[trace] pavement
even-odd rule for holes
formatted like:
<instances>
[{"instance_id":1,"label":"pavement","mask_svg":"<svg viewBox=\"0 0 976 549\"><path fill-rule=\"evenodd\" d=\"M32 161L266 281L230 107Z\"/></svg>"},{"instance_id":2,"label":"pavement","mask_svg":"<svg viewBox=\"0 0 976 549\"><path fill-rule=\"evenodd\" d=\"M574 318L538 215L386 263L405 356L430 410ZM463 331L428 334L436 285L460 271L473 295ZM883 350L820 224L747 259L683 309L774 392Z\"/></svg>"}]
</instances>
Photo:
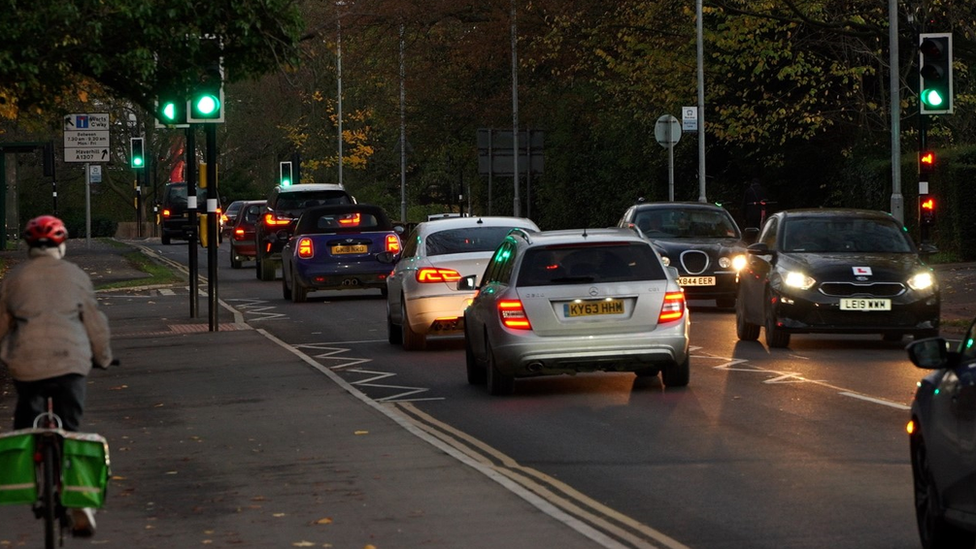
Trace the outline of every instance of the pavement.
<instances>
[{"instance_id":1,"label":"pavement","mask_svg":"<svg viewBox=\"0 0 976 549\"><path fill-rule=\"evenodd\" d=\"M447 547L484 548L585 548L618 546L607 538L506 477L488 463L480 462L427 432L392 405L372 402L313 358L240 321L240 315L211 333L207 318L190 320L186 289L176 286L165 292L157 288L98 290L100 306L110 319L114 352L121 365L90 374L83 430L104 435L110 444L112 474L106 504L96 515L98 530L93 540L67 539L65 546L176 548L200 546L382 548ZM88 249L83 241L71 241L66 258L81 265L97 286L146 277L123 257L135 243L113 244L98 240ZM25 506L0 506L0 548L43 546L42 525ZM0 378L0 418L11 418L15 397L8 379ZM25 257L21 251L0 253L6 263ZM10 429L8 419L0 419L0 432Z\"/></svg>"},{"instance_id":2,"label":"pavement","mask_svg":"<svg viewBox=\"0 0 976 549\"><path fill-rule=\"evenodd\" d=\"M111 321L114 350L122 365L90 375L84 430L105 435L111 448L112 475L106 506L97 514L98 532L93 540L67 540L67 546L103 545L112 547L177 548L196 546L382 548L445 547L486 548L615 547L619 544L514 482L485 460L478 460L444 442L392 405L373 402L311 357L245 322L240 314L211 333L207 318L190 319L186 289L179 284L166 288L99 289L99 304ZM138 248L139 241L71 240L66 259L81 265L98 288L147 277L124 257ZM976 263L936 266L943 291L944 334L961 333L976 314ZM0 548L41 546L42 527L25 506L0 506ZM5 370L0 369L0 433L8 429L15 397ZM6 265L25 259L24 250L0 252ZM666 540L661 546L681 547Z\"/></svg>"}]
</instances>

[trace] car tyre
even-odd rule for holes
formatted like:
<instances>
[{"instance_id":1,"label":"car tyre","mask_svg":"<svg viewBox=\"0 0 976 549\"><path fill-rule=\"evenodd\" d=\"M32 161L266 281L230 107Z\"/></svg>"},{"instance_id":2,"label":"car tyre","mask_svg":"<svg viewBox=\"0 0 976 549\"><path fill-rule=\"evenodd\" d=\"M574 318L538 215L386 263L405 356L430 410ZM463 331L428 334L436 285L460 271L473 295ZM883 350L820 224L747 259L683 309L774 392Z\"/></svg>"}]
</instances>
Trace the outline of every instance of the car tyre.
<instances>
[{"instance_id":1,"label":"car tyre","mask_svg":"<svg viewBox=\"0 0 976 549\"><path fill-rule=\"evenodd\" d=\"M792 335L787 331L777 326L774 311L770 304L772 299L767 293L765 317L765 338L767 346L771 348L784 348L788 347Z\"/></svg>"},{"instance_id":2,"label":"car tyre","mask_svg":"<svg viewBox=\"0 0 976 549\"><path fill-rule=\"evenodd\" d=\"M685 360L681 363L675 364L664 368L661 373L662 377L662 381L666 387L685 387L689 384L690 378L690 357L686 356Z\"/></svg>"},{"instance_id":3,"label":"car tyre","mask_svg":"<svg viewBox=\"0 0 976 549\"><path fill-rule=\"evenodd\" d=\"M170 236L164 233L163 233L161 237L161 241L163 245L169 245L171 244L171 240Z\"/></svg>"},{"instance_id":4,"label":"car tyre","mask_svg":"<svg viewBox=\"0 0 976 549\"><path fill-rule=\"evenodd\" d=\"M401 328L393 323L391 314L388 304L387 309L387 318L388 340L391 345L402 345L403 341Z\"/></svg>"},{"instance_id":5,"label":"car tyre","mask_svg":"<svg viewBox=\"0 0 976 549\"><path fill-rule=\"evenodd\" d=\"M478 364L471 345L471 340L465 334L465 353L467 380L470 385L484 385L487 381L487 374L486 369Z\"/></svg>"},{"instance_id":6,"label":"car tyre","mask_svg":"<svg viewBox=\"0 0 976 549\"><path fill-rule=\"evenodd\" d=\"M259 276L260 280L265 281L274 280L275 276L275 263L267 258L263 259L265 260L259 262L258 271L259 269Z\"/></svg>"},{"instance_id":7,"label":"car tyre","mask_svg":"<svg viewBox=\"0 0 976 549\"><path fill-rule=\"evenodd\" d=\"M303 303L307 302L308 290L306 287L302 286L300 282L293 277L292 278L291 291L291 295L293 303Z\"/></svg>"},{"instance_id":8,"label":"car tyre","mask_svg":"<svg viewBox=\"0 0 976 549\"><path fill-rule=\"evenodd\" d=\"M401 298L401 335L403 348L408 351L423 350L426 348L426 336L415 332L411 327L409 321L409 317L407 313L405 299Z\"/></svg>"},{"instance_id":9,"label":"car tyre","mask_svg":"<svg viewBox=\"0 0 976 549\"><path fill-rule=\"evenodd\" d=\"M502 396L511 395L514 390L514 376L502 374L498 369L491 347L486 337L486 352L487 356L486 375L486 382L489 395Z\"/></svg>"},{"instance_id":10,"label":"car tyre","mask_svg":"<svg viewBox=\"0 0 976 549\"><path fill-rule=\"evenodd\" d=\"M944 513L937 488L930 470L926 446L923 438L920 433L912 436L911 451L915 507L920 539L924 549L947 548L955 549L972 548L976 542L976 533L967 531L947 522Z\"/></svg>"},{"instance_id":11,"label":"car tyre","mask_svg":"<svg viewBox=\"0 0 976 549\"><path fill-rule=\"evenodd\" d=\"M760 331L760 325L754 324L747 321L744 308L744 300L740 297L736 302L736 331L738 339L744 341L757 341Z\"/></svg>"},{"instance_id":12,"label":"car tyre","mask_svg":"<svg viewBox=\"0 0 976 549\"><path fill-rule=\"evenodd\" d=\"M234 251L231 246L230 253L230 261L232 269L242 269L242 262L239 257Z\"/></svg>"},{"instance_id":13,"label":"car tyre","mask_svg":"<svg viewBox=\"0 0 976 549\"><path fill-rule=\"evenodd\" d=\"M283 299L287 300L291 300L293 295L291 289L287 283L287 277L282 276L282 293Z\"/></svg>"}]
</instances>

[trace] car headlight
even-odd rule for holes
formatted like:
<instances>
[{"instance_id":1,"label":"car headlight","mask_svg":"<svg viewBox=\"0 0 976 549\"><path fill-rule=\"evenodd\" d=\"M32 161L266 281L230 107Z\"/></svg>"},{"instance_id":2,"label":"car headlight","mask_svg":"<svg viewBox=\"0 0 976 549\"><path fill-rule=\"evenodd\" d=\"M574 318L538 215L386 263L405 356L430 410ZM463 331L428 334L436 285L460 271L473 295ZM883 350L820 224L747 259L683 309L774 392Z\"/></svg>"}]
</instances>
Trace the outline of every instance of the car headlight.
<instances>
[{"instance_id":1,"label":"car headlight","mask_svg":"<svg viewBox=\"0 0 976 549\"><path fill-rule=\"evenodd\" d=\"M663 255L660 255L661 260L664 266L668 267L669 265L670 267L670 260L667 256Z\"/></svg>"},{"instance_id":2,"label":"car headlight","mask_svg":"<svg viewBox=\"0 0 976 549\"><path fill-rule=\"evenodd\" d=\"M732 259L732 266L735 271L740 271L747 266L747 257L743 254L737 254Z\"/></svg>"},{"instance_id":3,"label":"car headlight","mask_svg":"<svg viewBox=\"0 0 976 549\"><path fill-rule=\"evenodd\" d=\"M783 274L783 281L786 286L803 290L809 290L816 282L814 279L799 271L790 271Z\"/></svg>"},{"instance_id":4,"label":"car headlight","mask_svg":"<svg viewBox=\"0 0 976 549\"><path fill-rule=\"evenodd\" d=\"M935 280L931 272L921 272L914 275L908 279L907 283L910 288L917 291L929 288L935 284Z\"/></svg>"},{"instance_id":5,"label":"car headlight","mask_svg":"<svg viewBox=\"0 0 976 549\"><path fill-rule=\"evenodd\" d=\"M718 263L720 267L720 268L727 269L731 265L731 261L728 257L724 257L724 256L719 258L719 262Z\"/></svg>"}]
</instances>

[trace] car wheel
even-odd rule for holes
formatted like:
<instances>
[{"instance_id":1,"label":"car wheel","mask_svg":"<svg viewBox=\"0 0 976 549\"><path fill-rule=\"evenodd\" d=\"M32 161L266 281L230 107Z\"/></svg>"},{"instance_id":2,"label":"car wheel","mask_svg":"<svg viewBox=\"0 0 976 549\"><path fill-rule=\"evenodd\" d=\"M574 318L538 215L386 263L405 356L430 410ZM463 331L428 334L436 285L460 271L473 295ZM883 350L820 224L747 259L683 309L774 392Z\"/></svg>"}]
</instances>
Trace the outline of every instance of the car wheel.
<instances>
[{"instance_id":1,"label":"car wheel","mask_svg":"<svg viewBox=\"0 0 976 549\"><path fill-rule=\"evenodd\" d=\"M384 286L380 288L381 294L384 298L388 296L388 289Z\"/></svg>"},{"instance_id":2,"label":"car wheel","mask_svg":"<svg viewBox=\"0 0 976 549\"><path fill-rule=\"evenodd\" d=\"M171 240L170 236L164 233L161 236L161 243L164 245L169 245L171 244Z\"/></svg>"},{"instance_id":3,"label":"car wheel","mask_svg":"<svg viewBox=\"0 0 976 549\"><path fill-rule=\"evenodd\" d=\"M744 300L740 297L736 302L736 331L738 339L744 341L755 341L758 339L761 326L751 323L746 320Z\"/></svg>"},{"instance_id":4,"label":"car wheel","mask_svg":"<svg viewBox=\"0 0 976 549\"><path fill-rule=\"evenodd\" d=\"M293 303L304 303L307 301L308 289L301 285L301 283L297 280L293 276L291 282L291 295Z\"/></svg>"},{"instance_id":5,"label":"car wheel","mask_svg":"<svg viewBox=\"0 0 976 549\"><path fill-rule=\"evenodd\" d=\"M267 259L260 261L259 266L259 278L263 281L267 281L274 280L275 276L275 262Z\"/></svg>"},{"instance_id":6,"label":"car wheel","mask_svg":"<svg viewBox=\"0 0 976 549\"><path fill-rule=\"evenodd\" d=\"M926 444L919 432L911 438L912 465L915 507L920 539L924 549L947 548L972 548L976 542L976 533L966 531L946 521L939 494L929 467Z\"/></svg>"},{"instance_id":7,"label":"car wheel","mask_svg":"<svg viewBox=\"0 0 976 549\"><path fill-rule=\"evenodd\" d=\"M687 386L690 380L690 357L686 357L682 363L672 365L667 367L662 370L662 381L666 387L683 387Z\"/></svg>"},{"instance_id":8,"label":"car wheel","mask_svg":"<svg viewBox=\"0 0 976 549\"><path fill-rule=\"evenodd\" d=\"M466 366L467 380L470 385L484 385L487 381L487 374L486 369L478 364L471 345L471 341L465 333L465 350Z\"/></svg>"},{"instance_id":9,"label":"car wheel","mask_svg":"<svg viewBox=\"0 0 976 549\"><path fill-rule=\"evenodd\" d=\"M786 331L782 328L777 326L774 311L771 305L771 297L767 294L765 313L765 336L766 344L771 348L783 348L788 347L790 340L790 333Z\"/></svg>"},{"instance_id":10,"label":"car wheel","mask_svg":"<svg viewBox=\"0 0 976 549\"><path fill-rule=\"evenodd\" d=\"M242 262L238 256L234 252L233 248L231 246L230 253L230 261L232 269L240 269L242 266Z\"/></svg>"},{"instance_id":11,"label":"car wheel","mask_svg":"<svg viewBox=\"0 0 976 549\"><path fill-rule=\"evenodd\" d=\"M406 301L401 298L401 335L403 347L406 351L424 350L426 346L426 336L416 332L410 327L409 318L406 309Z\"/></svg>"},{"instance_id":12,"label":"car wheel","mask_svg":"<svg viewBox=\"0 0 976 549\"><path fill-rule=\"evenodd\" d=\"M716 299L716 308L729 309L734 308L737 300L734 298L725 298L721 299Z\"/></svg>"},{"instance_id":13,"label":"car wheel","mask_svg":"<svg viewBox=\"0 0 976 549\"><path fill-rule=\"evenodd\" d=\"M255 256L255 274L256 278L260 280L261 278L261 268L262 260L260 254L259 254Z\"/></svg>"},{"instance_id":14,"label":"car wheel","mask_svg":"<svg viewBox=\"0 0 976 549\"><path fill-rule=\"evenodd\" d=\"M282 276L282 293L283 299L288 300L292 300L292 292L290 288L287 283L287 277Z\"/></svg>"},{"instance_id":15,"label":"car wheel","mask_svg":"<svg viewBox=\"0 0 976 549\"><path fill-rule=\"evenodd\" d=\"M388 340L391 345L402 345L403 340L401 328L393 323L388 304L387 309L387 318Z\"/></svg>"},{"instance_id":16,"label":"car wheel","mask_svg":"<svg viewBox=\"0 0 976 549\"><path fill-rule=\"evenodd\" d=\"M489 395L500 396L511 395L514 390L514 376L505 375L499 372L491 347L486 337L486 353L487 357L486 374L486 382Z\"/></svg>"}]
</instances>

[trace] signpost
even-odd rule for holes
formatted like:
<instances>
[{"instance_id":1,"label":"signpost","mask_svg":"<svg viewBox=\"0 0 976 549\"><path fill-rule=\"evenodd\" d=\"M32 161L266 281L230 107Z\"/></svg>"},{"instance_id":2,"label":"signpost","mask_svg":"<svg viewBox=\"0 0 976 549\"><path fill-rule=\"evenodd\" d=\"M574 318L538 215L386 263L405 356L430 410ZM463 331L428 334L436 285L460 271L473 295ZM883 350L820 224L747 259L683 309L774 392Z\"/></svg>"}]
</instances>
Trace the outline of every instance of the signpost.
<instances>
[{"instance_id":1,"label":"signpost","mask_svg":"<svg viewBox=\"0 0 976 549\"><path fill-rule=\"evenodd\" d=\"M64 119L64 162L108 162L110 158L109 113L95 113L93 114L74 114L66 115Z\"/></svg>"},{"instance_id":2,"label":"signpost","mask_svg":"<svg viewBox=\"0 0 976 549\"><path fill-rule=\"evenodd\" d=\"M655 136L658 143L668 149L669 157L668 167L669 171L669 201L674 201L674 171L673 150L674 144L679 142L681 135L681 127L677 119L670 115L663 115L657 119L655 127Z\"/></svg>"}]
</instances>

